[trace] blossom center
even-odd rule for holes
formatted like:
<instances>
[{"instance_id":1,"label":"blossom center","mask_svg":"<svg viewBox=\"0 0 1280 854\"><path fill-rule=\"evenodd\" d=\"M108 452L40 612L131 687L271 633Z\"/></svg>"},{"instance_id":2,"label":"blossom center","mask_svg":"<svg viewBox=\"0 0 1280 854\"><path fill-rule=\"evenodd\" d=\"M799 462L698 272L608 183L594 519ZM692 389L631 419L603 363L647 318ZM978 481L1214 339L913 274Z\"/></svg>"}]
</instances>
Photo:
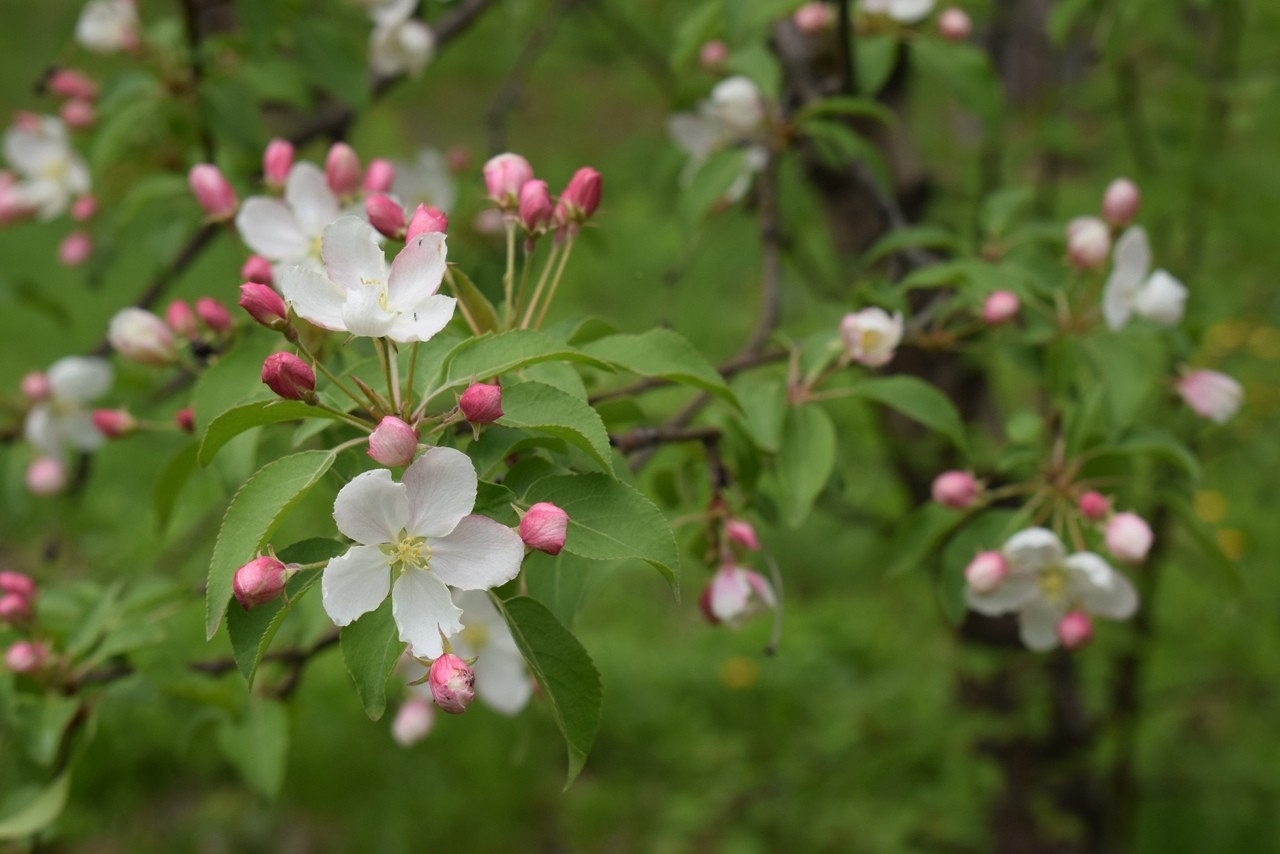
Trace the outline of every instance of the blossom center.
<instances>
[{"instance_id":1,"label":"blossom center","mask_svg":"<svg viewBox=\"0 0 1280 854\"><path fill-rule=\"evenodd\" d=\"M1065 570L1060 566L1045 567L1040 573L1037 580L1042 599L1051 604L1056 604L1066 599L1069 593L1068 579Z\"/></svg>"},{"instance_id":2,"label":"blossom center","mask_svg":"<svg viewBox=\"0 0 1280 854\"><path fill-rule=\"evenodd\" d=\"M872 329L863 329L860 333L860 344L865 351L873 351L880 347L883 343L884 337L879 331Z\"/></svg>"},{"instance_id":3,"label":"blossom center","mask_svg":"<svg viewBox=\"0 0 1280 854\"><path fill-rule=\"evenodd\" d=\"M428 570L432 551L425 537L413 537L403 534L396 542L384 547L384 551L391 560L391 565L399 565L402 570L413 568Z\"/></svg>"},{"instance_id":4,"label":"blossom center","mask_svg":"<svg viewBox=\"0 0 1280 854\"><path fill-rule=\"evenodd\" d=\"M461 633L461 640L472 649L478 651L482 649L487 643L489 633L486 627L478 624L466 625Z\"/></svg>"}]
</instances>

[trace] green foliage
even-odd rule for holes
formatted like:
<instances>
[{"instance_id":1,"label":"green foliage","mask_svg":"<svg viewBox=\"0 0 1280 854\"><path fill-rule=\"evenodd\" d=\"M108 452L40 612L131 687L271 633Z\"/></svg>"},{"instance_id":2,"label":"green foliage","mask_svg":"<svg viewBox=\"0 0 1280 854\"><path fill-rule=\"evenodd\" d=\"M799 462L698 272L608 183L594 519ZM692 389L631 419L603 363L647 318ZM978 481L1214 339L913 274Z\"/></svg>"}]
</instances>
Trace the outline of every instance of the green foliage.
<instances>
[{"instance_id":1,"label":"green foliage","mask_svg":"<svg viewBox=\"0 0 1280 854\"><path fill-rule=\"evenodd\" d=\"M834 425L825 411L815 405L789 406L784 418L780 451L776 459L776 468L785 518L790 527L799 527L809 515L814 503L830 476L836 461L836 434Z\"/></svg>"},{"instance_id":2,"label":"green foliage","mask_svg":"<svg viewBox=\"0 0 1280 854\"><path fill-rule=\"evenodd\" d=\"M670 329L656 328L644 333L613 335L597 339L580 347L581 351L615 367L644 377L665 379L688 384L716 395L736 406L737 402L714 366L684 337Z\"/></svg>"},{"instance_id":3,"label":"green foliage","mask_svg":"<svg viewBox=\"0 0 1280 854\"><path fill-rule=\"evenodd\" d=\"M340 630L340 644L343 660L354 683L365 712L371 720L379 720L386 708L386 683L405 648L405 643L399 639L399 632L392 615L392 602L389 596L378 609L365 614Z\"/></svg>"},{"instance_id":4,"label":"green foliage","mask_svg":"<svg viewBox=\"0 0 1280 854\"><path fill-rule=\"evenodd\" d=\"M962 453L966 452L966 445L963 422L951 401L935 387L917 378L905 375L871 378L861 381L856 387L858 394L889 407L939 433L951 441Z\"/></svg>"},{"instance_id":5,"label":"green foliage","mask_svg":"<svg viewBox=\"0 0 1280 854\"><path fill-rule=\"evenodd\" d=\"M606 472L613 472L608 436L601 418L588 403L553 386L535 382L525 382L507 386L502 393L503 417L497 422L503 426L535 430L564 440L584 451Z\"/></svg>"}]
</instances>

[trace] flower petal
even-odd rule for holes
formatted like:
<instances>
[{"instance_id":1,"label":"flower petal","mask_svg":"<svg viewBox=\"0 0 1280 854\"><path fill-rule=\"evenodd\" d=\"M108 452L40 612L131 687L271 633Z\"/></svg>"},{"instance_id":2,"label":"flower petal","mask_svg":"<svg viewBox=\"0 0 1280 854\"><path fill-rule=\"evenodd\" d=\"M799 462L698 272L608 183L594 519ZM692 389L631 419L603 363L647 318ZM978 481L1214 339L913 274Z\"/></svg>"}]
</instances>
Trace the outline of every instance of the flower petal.
<instances>
[{"instance_id":1,"label":"flower petal","mask_svg":"<svg viewBox=\"0 0 1280 854\"><path fill-rule=\"evenodd\" d=\"M278 199L256 196L245 200L236 217L236 226L241 238L252 251L273 261L292 261L306 256L310 249L310 240L299 228L298 222L288 207Z\"/></svg>"},{"instance_id":2,"label":"flower petal","mask_svg":"<svg viewBox=\"0 0 1280 854\"><path fill-rule=\"evenodd\" d=\"M1182 283L1166 271L1162 269L1154 272L1143 284L1134 301L1134 308L1139 315L1150 322L1165 326L1173 326L1179 323L1184 313L1188 290Z\"/></svg>"},{"instance_id":3,"label":"flower petal","mask_svg":"<svg viewBox=\"0 0 1280 854\"><path fill-rule=\"evenodd\" d=\"M456 301L453 297L437 294L429 297L414 309L399 314L387 335L394 340L401 343L421 342L429 340L446 326L452 318L456 307Z\"/></svg>"},{"instance_id":4,"label":"flower petal","mask_svg":"<svg viewBox=\"0 0 1280 854\"><path fill-rule=\"evenodd\" d=\"M455 591L454 600L463 610L463 623L466 628L478 627L483 640L472 649L472 654L477 655L483 652L496 650L503 653L519 656L519 651L508 625L495 606L487 592L478 590ZM464 636L468 633L464 630Z\"/></svg>"},{"instance_id":5,"label":"flower petal","mask_svg":"<svg viewBox=\"0 0 1280 854\"><path fill-rule=\"evenodd\" d=\"M489 647L480 654L474 665L475 689L481 700L501 714L513 716L523 709L530 699L533 689L532 682L521 656Z\"/></svg>"},{"instance_id":6,"label":"flower petal","mask_svg":"<svg viewBox=\"0 0 1280 854\"><path fill-rule=\"evenodd\" d=\"M411 645L417 657L436 658L443 654L441 635L452 636L463 629L460 619L462 612L453 602L449 591L442 580L433 573L411 567L405 571L395 583L392 591L393 615L399 630L400 639Z\"/></svg>"},{"instance_id":7,"label":"flower petal","mask_svg":"<svg viewBox=\"0 0 1280 854\"><path fill-rule=\"evenodd\" d=\"M445 235L436 231L415 236L397 255L393 261L389 275L387 293L389 306L395 311L409 311L426 301L428 297L437 293L441 285L446 267L447 248Z\"/></svg>"},{"instance_id":8,"label":"flower petal","mask_svg":"<svg viewBox=\"0 0 1280 854\"><path fill-rule=\"evenodd\" d=\"M113 371L109 363L100 358L69 356L55 361L46 372L52 397L57 400L84 404L104 394L111 386L113 379Z\"/></svg>"},{"instance_id":9,"label":"flower petal","mask_svg":"<svg viewBox=\"0 0 1280 854\"><path fill-rule=\"evenodd\" d=\"M431 548L430 569L446 583L463 590L490 589L508 581L518 574L524 555L524 543L515 531L491 519L481 516L467 516L461 520L448 536L428 542Z\"/></svg>"},{"instance_id":10,"label":"flower petal","mask_svg":"<svg viewBox=\"0 0 1280 854\"><path fill-rule=\"evenodd\" d=\"M342 307L342 321L344 328L354 335L369 337L382 337L391 330L397 320L397 316L383 308L380 289L373 286L367 286L346 291L346 297Z\"/></svg>"},{"instance_id":11,"label":"flower petal","mask_svg":"<svg viewBox=\"0 0 1280 854\"><path fill-rule=\"evenodd\" d=\"M1126 231L1117 241L1113 255L1113 268L1104 287L1103 300L1103 313L1109 327L1115 331L1127 324L1134 310L1134 303L1151 264L1151 253L1145 230L1139 226L1134 226Z\"/></svg>"},{"instance_id":12,"label":"flower petal","mask_svg":"<svg viewBox=\"0 0 1280 854\"><path fill-rule=\"evenodd\" d=\"M292 213L298 228L308 241L320 235L326 227L340 216L338 200L328 186L324 172L312 163L300 162L292 167L286 179L284 194L285 200Z\"/></svg>"},{"instance_id":13,"label":"flower petal","mask_svg":"<svg viewBox=\"0 0 1280 854\"><path fill-rule=\"evenodd\" d=\"M1072 592L1088 613L1116 620L1128 619L1135 613L1139 604L1139 595L1130 580L1122 573L1114 569L1099 555L1089 552L1081 552L1067 557L1063 564L1067 570Z\"/></svg>"},{"instance_id":14,"label":"flower petal","mask_svg":"<svg viewBox=\"0 0 1280 854\"><path fill-rule=\"evenodd\" d=\"M390 570L386 556L375 546L358 545L351 548L344 554L330 560L323 572L321 583L324 609L336 625L345 627L362 615L376 609L386 597L390 588Z\"/></svg>"},{"instance_id":15,"label":"flower petal","mask_svg":"<svg viewBox=\"0 0 1280 854\"><path fill-rule=\"evenodd\" d=\"M377 231L368 222L353 216L342 216L324 228L322 242L322 256L327 274L332 281L349 290L365 291L367 284L379 284L378 288L367 288L381 294L387 278L385 255L380 245Z\"/></svg>"},{"instance_id":16,"label":"flower petal","mask_svg":"<svg viewBox=\"0 0 1280 854\"><path fill-rule=\"evenodd\" d=\"M439 538L451 533L464 516L470 513L475 504L478 480L474 466L468 455L451 448L435 447L429 449L407 468L402 478L406 491L409 508L409 521L405 529L412 535Z\"/></svg>"},{"instance_id":17,"label":"flower petal","mask_svg":"<svg viewBox=\"0 0 1280 854\"><path fill-rule=\"evenodd\" d=\"M73 412L66 413L61 416L55 416L56 431L62 442L78 450L87 452L96 450L104 443L105 437L93 423L92 414L87 410L81 410Z\"/></svg>"},{"instance_id":18,"label":"flower petal","mask_svg":"<svg viewBox=\"0 0 1280 854\"><path fill-rule=\"evenodd\" d=\"M715 573L710 585L710 611L720 621L731 621L743 614L746 610L751 590L748 582L743 573L735 567L730 566L722 568Z\"/></svg>"},{"instance_id":19,"label":"flower petal","mask_svg":"<svg viewBox=\"0 0 1280 854\"><path fill-rule=\"evenodd\" d=\"M978 593L966 585L965 596L967 605L974 611L989 616L996 616L1022 610L1030 602L1036 598L1038 588L1035 578L1028 574L1007 576L999 586L987 593Z\"/></svg>"},{"instance_id":20,"label":"flower petal","mask_svg":"<svg viewBox=\"0 0 1280 854\"><path fill-rule=\"evenodd\" d=\"M344 534L362 544L375 545L396 542L409 519L409 508L405 487L393 481L390 470L379 469L359 474L343 487L335 501L333 515L338 528Z\"/></svg>"},{"instance_id":21,"label":"flower petal","mask_svg":"<svg viewBox=\"0 0 1280 854\"><path fill-rule=\"evenodd\" d=\"M301 266L287 266L279 269L277 275L281 292L290 303L297 314L315 325L334 331L347 331L342 314L348 292L332 282L321 271Z\"/></svg>"},{"instance_id":22,"label":"flower petal","mask_svg":"<svg viewBox=\"0 0 1280 854\"><path fill-rule=\"evenodd\" d=\"M1040 599L1035 599L1020 612L1019 623L1020 636L1025 646L1032 651L1043 652L1051 650L1058 646L1057 626L1065 612Z\"/></svg>"},{"instance_id":23,"label":"flower petal","mask_svg":"<svg viewBox=\"0 0 1280 854\"><path fill-rule=\"evenodd\" d=\"M1060 564L1065 554L1062 543L1052 531L1038 527L1023 530L1017 533L1007 541L1002 550L1013 572L1035 572L1044 567Z\"/></svg>"}]
</instances>

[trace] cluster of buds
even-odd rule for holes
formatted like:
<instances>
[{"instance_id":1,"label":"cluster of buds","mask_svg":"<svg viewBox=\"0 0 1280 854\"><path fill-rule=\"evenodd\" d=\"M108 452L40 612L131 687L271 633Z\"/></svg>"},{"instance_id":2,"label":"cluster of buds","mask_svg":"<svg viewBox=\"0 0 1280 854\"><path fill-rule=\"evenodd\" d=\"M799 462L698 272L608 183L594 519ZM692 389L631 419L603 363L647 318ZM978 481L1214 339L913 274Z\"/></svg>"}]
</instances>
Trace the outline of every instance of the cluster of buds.
<instances>
[{"instance_id":1,"label":"cluster of buds","mask_svg":"<svg viewBox=\"0 0 1280 854\"><path fill-rule=\"evenodd\" d=\"M1121 177L1112 181L1105 189L1098 216L1083 216L1072 219L1067 226L1067 258L1071 265L1082 271L1094 270L1104 265L1110 256L1114 235L1134 221L1140 206L1141 196L1139 188L1131 179Z\"/></svg>"},{"instance_id":2,"label":"cluster of buds","mask_svg":"<svg viewBox=\"0 0 1280 854\"><path fill-rule=\"evenodd\" d=\"M44 91L64 100L59 108L59 116L68 127L78 129L90 127L96 119L95 103L100 90L99 84L82 72L67 68L51 69L43 81Z\"/></svg>"},{"instance_id":3,"label":"cluster of buds","mask_svg":"<svg viewBox=\"0 0 1280 854\"><path fill-rule=\"evenodd\" d=\"M518 222L530 242L550 230L559 232L566 229L573 235L599 208L602 190L601 174L589 166L577 170L557 199L553 202L547 182L535 178L533 168L523 156L509 152L492 157L482 169L489 197L501 211Z\"/></svg>"},{"instance_id":4,"label":"cluster of buds","mask_svg":"<svg viewBox=\"0 0 1280 854\"><path fill-rule=\"evenodd\" d=\"M201 360L214 353L226 342L234 328L234 322L226 306L217 300L207 296L195 299L194 304L183 299L174 300L166 307L163 318L142 308L130 307L117 312L109 323L108 340L113 349L125 359L150 366L165 366L177 363L184 347Z\"/></svg>"},{"instance_id":5,"label":"cluster of buds","mask_svg":"<svg viewBox=\"0 0 1280 854\"><path fill-rule=\"evenodd\" d=\"M1086 521L1101 526L1106 547L1117 560L1123 563L1134 565L1140 564L1145 560L1154 540L1154 535L1148 523L1134 512L1113 512L1112 502L1098 491L1090 490L1081 494L1077 500L1077 510Z\"/></svg>"}]
</instances>

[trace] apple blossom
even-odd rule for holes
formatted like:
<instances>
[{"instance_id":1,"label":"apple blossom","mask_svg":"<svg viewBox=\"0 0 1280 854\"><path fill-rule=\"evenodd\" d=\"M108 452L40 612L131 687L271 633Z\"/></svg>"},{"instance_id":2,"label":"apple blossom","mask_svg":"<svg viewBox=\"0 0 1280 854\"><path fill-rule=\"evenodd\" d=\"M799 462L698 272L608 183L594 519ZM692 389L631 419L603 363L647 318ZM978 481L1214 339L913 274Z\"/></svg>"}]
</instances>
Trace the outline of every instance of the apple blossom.
<instances>
[{"instance_id":1,"label":"apple blossom","mask_svg":"<svg viewBox=\"0 0 1280 854\"><path fill-rule=\"evenodd\" d=\"M388 466L406 466L411 463L418 449L418 432L402 419L394 416L384 416L369 437L368 455L380 464Z\"/></svg>"},{"instance_id":2,"label":"apple blossom","mask_svg":"<svg viewBox=\"0 0 1280 854\"><path fill-rule=\"evenodd\" d=\"M138 20L135 0L89 0L82 10L75 28L75 39L81 46L94 53L106 54L135 49L138 45Z\"/></svg>"},{"instance_id":3,"label":"apple blossom","mask_svg":"<svg viewBox=\"0 0 1280 854\"><path fill-rule=\"evenodd\" d=\"M502 417L503 413L501 402L501 387L495 384L481 383L473 383L462 394L459 399L459 407L467 421L473 424L483 424L490 423Z\"/></svg>"},{"instance_id":4,"label":"apple blossom","mask_svg":"<svg viewBox=\"0 0 1280 854\"><path fill-rule=\"evenodd\" d=\"M760 573L741 567L725 563L714 575L700 597L700 606L705 617L714 624L725 623L733 625L757 612L762 605L771 609L777 608L777 598L770 584Z\"/></svg>"},{"instance_id":5,"label":"apple blossom","mask_svg":"<svg viewBox=\"0 0 1280 854\"><path fill-rule=\"evenodd\" d=\"M348 196L360 188L362 169L358 155L350 145L344 142L335 142L329 149L325 163L325 176L330 190L338 196Z\"/></svg>"},{"instance_id":6,"label":"apple blossom","mask_svg":"<svg viewBox=\"0 0 1280 854\"><path fill-rule=\"evenodd\" d=\"M400 204L390 197L379 192L365 197L365 209L368 220L378 232L390 239L397 240L401 239L405 236L406 220L405 212Z\"/></svg>"},{"instance_id":7,"label":"apple blossom","mask_svg":"<svg viewBox=\"0 0 1280 854\"><path fill-rule=\"evenodd\" d=\"M984 302L981 314L984 321L990 325L997 325L1005 323L1013 319L1018 315L1021 306L1019 297L1011 291L1005 290L998 290L988 295Z\"/></svg>"},{"instance_id":8,"label":"apple blossom","mask_svg":"<svg viewBox=\"0 0 1280 854\"><path fill-rule=\"evenodd\" d=\"M981 488L971 473L954 470L940 474L932 483L931 494L934 501L945 506L962 509L972 506L978 495Z\"/></svg>"},{"instance_id":9,"label":"apple blossom","mask_svg":"<svg viewBox=\"0 0 1280 854\"><path fill-rule=\"evenodd\" d=\"M234 328L234 323L228 310L222 303L210 297L201 297L195 301L195 313L203 324L213 332L219 334L226 334Z\"/></svg>"},{"instance_id":10,"label":"apple blossom","mask_svg":"<svg viewBox=\"0 0 1280 854\"><path fill-rule=\"evenodd\" d=\"M379 606L390 592L400 639L411 645L416 655L435 659L444 653L442 637L452 637L462 629L460 609L453 603L449 586L464 590L484 590L503 584L517 575L524 555L523 543L514 531L484 516L468 515L474 505L478 480L473 464L465 454L447 447L430 448L407 468L400 483L394 482L387 468L359 474L340 491L334 505L334 519L340 531L357 542L344 554L329 561L322 578L323 607L337 626L344 626Z\"/></svg>"},{"instance_id":11,"label":"apple blossom","mask_svg":"<svg viewBox=\"0 0 1280 854\"><path fill-rule=\"evenodd\" d=\"M892 359L903 334L904 327L902 313L895 312L892 316L879 307L869 307L858 312L845 315L840 325L840 333L848 358L861 364L874 367L885 365Z\"/></svg>"},{"instance_id":12,"label":"apple blossom","mask_svg":"<svg viewBox=\"0 0 1280 854\"><path fill-rule=\"evenodd\" d=\"M885 16L900 23L913 24L923 20L932 10L934 6L934 0L860 0L859 4L862 11L868 14Z\"/></svg>"},{"instance_id":13,"label":"apple blossom","mask_svg":"<svg viewBox=\"0 0 1280 854\"><path fill-rule=\"evenodd\" d=\"M1111 239L1109 227L1098 217L1077 217L1067 224L1067 254L1072 265L1081 270L1089 270L1100 266L1107 260L1111 247Z\"/></svg>"},{"instance_id":14,"label":"apple blossom","mask_svg":"<svg viewBox=\"0 0 1280 854\"><path fill-rule=\"evenodd\" d=\"M1093 626L1090 618L1086 612L1076 610L1065 614L1057 624L1055 631L1057 637L1065 649L1071 650L1081 647L1091 639L1093 634Z\"/></svg>"},{"instance_id":15,"label":"apple blossom","mask_svg":"<svg viewBox=\"0 0 1280 854\"><path fill-rule=\"evenodd\" d=\"M233 578L233 592L237 601L246 611L256 606L276 599L283 593L290 577L297 569L289 567L272 555L262 555L237 568Z\"/></svg>"},{"instance_id":16,"label":"apple blossom","mask_svg":"<svg viewBox=\"0 0 1280 854\"><path fill-rule=\"evenodd\" d=\"M43 667L48 657L48 652L45 646L37 642L19 641L9 646L5 653L4 660L6 668L12 673L21 674L33 673Z\"/></svg>"},{"instance_id":17,"label":"apple blossom","mask_svg":"<svg viewBox=\"0 0 1280 854\"><path fill-rule=\"evenodd\" d=\"M1100 493L1096 491L1087 491L1078 498L1077 506L1082 516L1091 521L1099 521L1106 518L1111 510L1109 501Z\"/></svg>"},{"instance_id":18,"label":"apple blossom","mask_svg":"<svg viewBox=\"0 0 1280 854\"><path fill-rule=\"evenodd\" d=\"M413 694L406 698L397 712L392 724L392 737L401 748L408 748L427 736L433 727L435 713L433 704L426 698Z\"/></svg>"},{"instance_id":19,"label":"apple blossom","mask_svg":"<svg viewBox=\"0 0 1280 854\"><path fill-rule=\"evenodd\" d=\"M1215 371L1202 369L1186 372L1176 383L1176 389L1186 404L1197 414L1218 424L1223 424L1233 416L1243 403L1244 390L1240 383L1228 375Z\"/></svg>"},{"instance_id":20,"label":"apple blossom","mask_svg":"<svg viewBox=\"0 0 1280 854\"><path fill-rule=\"evenodd\" d=\"M944 39L953 42L963 42L970 36L972 29L972 23L970 18L964 10L957 7L949 7L940 14L938 20L939 32Z\"/></svg>"},{"instance_id":21,"label":"apple blossom","mask_svg":"<svg viewBox=\"0 0 1280 854\"><path fill-rule=\"evenodd\" d=\"M533 682L509 627L487 593L480 591L460 591L456 596L456 603L462 610L463 629L453 640L454 651L466 660L474 659L475 691L480 700L503 715L513 716L523 709L533 694Z\"/></svg>"},{"instance_id":22,"label":"apple blossom","mask_svg":"<svg viewBox=\"0 0 1280 854\"><path fill-rule=\"evenodd\" d=\"M1008 564L1003 554L997 551L987 551L979 553L966 567L964 573L968 587L976 593L983 594L990 593L1000 585L1008 574Z\"/></svg>"},{"instance_id":23,"label":"apple blossom","mask_svg":"<svg viewBox=\"0 0 1280 854\"><path fill-rule=\"evenodd\" d=\"M520 520L519 534L523 542L527 547L553 555L560 554L565 544L569 520L569 516L561 507L549 502L539 502L530 507Z\"/></svg>"},{"instance_id":24,"label":"apple blossom","mask_svg":"<svg viewBox=\"0 0 1280 854\"><path fill-rule=\"evenodd\" d=\"M68 483L68 476L65 465L58 459L51 457L38 457L28 465L25 475L25 482L28 489L31 493L41 496L48 496L57 494L63 491Z\"/></svg>"},{"instance_id":25,"label":"apple blossom","mask_svg":"<svg viewBox=\"0 0 1280 854\"><path fill-rule=\"evenodd\" d=\"M1148 523L1135 513L1129 512L1114 514L1108 523L1105 532L1105 540L1108 549L1119 561L1130 564L1139 564L1145 559L1153 541L1153 533Z\"/></svg>"},{"instance_id":26,"label":"apple blossom","mask_svg":"<svg viewBox=\"0 0 1280 854\"><path fill-rule=\"evenodd\" d=\"M1140 316L1158 325L1167 326L1176 325L1182 318L1188 293L1184 285L1165 270L1156 270L1147 280L1136 296L1134 303L1134 311Z\"/></svg>"},{"instance_id":27,"label":"apple blossom","mask_svg":"<svg viewBox=\"0 0 1280 854\"><path fill-rule=\"evenodd\" d=\"M389 268L374 227L356 217L343 217L325 228L322 243L324 273L300 266L281 268L278 276L282 292L297 314L320 327L367 337L388 337L400 343L427 341L444 328L454 314L455 299L438 293L446 268L446 236L436 233L421 234L406 243Z\"/></svg>"},{"instance_id":28,"label":"apple blossom","mask_svg":"<svg viewBox=\"0 0 1280 854\"><path fill-rule=\"evenodd\" d=\"M405 17L383 21L376 24L370 36L368 52L370 69L377 75L387 77L401 75L418 76L435 55L437 41L434 31L430 27L406 13Z\"/></svg>"},{"instance_id":29,"label":"apple blossom","mask_svg":"<svg viewBox=\"0 0 1280 854\"><path fill-rule=\"evenodd\" d=\"M111 319L108 330L108 340L113 349L126 359L144 364L161 366L173 363L177 358L177 347L172 331L158 316L142 308L128 307L116 313Z\"/></svg>"},{"instance_id":30,"label":"apple blossom","mask_svg":"<svg viewBox=\"0 0 1280 854\"><path fill-rule=\"evenodd\" d=\"M235 215L239 203L236 193L217 167L211 164L203 163L192 167L188 175L189 185L201 208L212 221L221 221L229 219Z\"/></svg>"},{"instance_id":31,"label":"apple blossom","mask_svg":"<svg viewBox=\"0 0 1280 854\"><path fill-rule=\"evenodd\" d=\"M740 519L730 519L725 522L725 534L730 541L752 551L758 551L761 546L753 526L744 520Z\"/></svg>"},{"instance_id":32,"label":"apple blossom","mask_svg":"<svg viewBox=\"0 0 1280 854\"><path fill-rule=\"evenodd\" d=\"M475 698L475 675L473 669L461 658L452 654L446 654L435 659L430 668L428 679L428 683L433 699L439 708L449 714L462 714Z\"/></svg>"},{"instance_id":33,"label":"apple blossom","mask_svg":"<svg viewBox=\"0 0 1280 854\"><path fill-rule=\"evenodd\" d=\"M87 165L71 146L63 122L52 116L30 116L28 120L17 122L5 132L3 143L4 157L23 179L6 192L13 197L7 201L7 207L28 208L42 219L50 219L65 211L74 198L90 191L90 177Z\"/></svg>"},{"instance_id":34,"label":"apple blossom","mask_svg":"<svg viewBox=\"0 0 1280 854\"><path fill-rule=\"evenodd\" d=\"M90 357L67 356L57 361L46 371L47 395L31 408L24 423L24 438L43 455L57 460L63 457L67 448L90 452L100 446L104 438L94 425L87 404L104 394L112 384L113 372L106 360ZM50 467L44 466L40 483L47 483L52 481ZM60 477L65 481L65 471Z\"/></svg>"},{"instance_id":35,"label":"apple blossom","mask_svg":"<svg viewBox=\"0 0 1280 854\"><path fill-rule=\"evenodd\" d=\"M1161 325L1174 325L1180 321L1187 294L1186 287L1164 270L1148 275L1151 263L1151 252L1145 230L1138 225L1128 229L1116 243L1112 271L1103 290L1103 313L1109 327L1114 330L1122 329L1134 314Z\"/></svg>"},{"instance_id":36,"label":"apple blossom","mask_svg":"<svg viewBox=\"0 0 1280 854\"><path fill-rule=\"evenodd\" d=\"M409 241L421 234L435 233L446 234L448 230L448 216L437 208L424 205L419 205L415 211L407 227L405 239Z\"/></svg>"},{"instance_id":37,"label":"apple blossom","mask_svg":"<svg viewBox=\"0 0 1280 854\"><path fill-rule=\"evenodd\" d=\"M705 162L715 153L726 148L741 148L743 152L742 165L738 174L720 198L727 203L736 202L746 194L755 175L763 169L768 160L768 151L763 138L766 111L764 97L755 83L745 76L737 75L719 82L712 90L708 98L699 104L696 112L674 114L666 120L669 137L690 156L679 178L683 185L688 185Z\"/></svg>"},{"instance_id":38,"label":"apple blossom","mask_svg":"<svg viewBox=\"0 0 1280 854\"><path fill-rule=\"evenodd\" d=\"M288 308L283 299L268 285L250 281L240 285L241 296L238 303L258 323L271 329L284 329L288 324Z\"/></svg>"},{"instance_id":39,"label":"apple blossom","mask_svg":"<svg viewBox=\"0 0 1280 854\"><path fill-rule=\"evenodd\" d=\"M443 212L451 210L457 198L457 182L451 174L449 162L445 155L436 149L423 148L412 161L395 163L396 173L392 189L393 195L404 203L407 210L415 210L420 205L436 208Z\"/></svg>"},{"instance_id":40,"label":"apple blossom","mask_svg":"<svg viewBox=\"0 0 1280 854\"><path fill-rule=\"evenodd\" d=\"M362 186L365 193L389 193L395 181L396 173L395 167L390 161L383 158L372 159L365 171Z\"/></svg>"},{"instance_id":41,"label":"apple blossom","mask_svg":"<svg viewBox=\"0 0 1280 854\"><path fill-rule=\"evenodd\" d=\"M267 185L274 188L279 188L285 185L293 164L295 151L293 145L289 141L279 138L273 138L264 149L262 167L264 180Z\"/></svg>"},{"instance_id":42,"label":"apple blossom","mask_svg":"<svg viewBox=\"0 0 1280 854\"><path fill-rule=\"evenodd\" d=\"M249 197L241 206L235 221L240 237L253 252L271 261L276 278L282 265L306 265L318 269L321 250L321 237L326 227L340 216L339 200L330 189L323 172L313 164L301 161L291 168L285 183L283 200L264 196Z\"/></svg>"},{"instance_id":43,"label":"apple blossom","mask_svg":"<svg viewBox=\"0 0 1280 854\"><path fill-rule=\"evenodd\" d=\"M526 182L532 180L534 176L533 170L526 158L513 153L507 152L491 158L483 167L483 174L489 197L502 208L511 208L517 204L520 190Z\"/></svg>"},{"instance_id":44,"label":"apple blossom","mask_svg":"<svg viewBox=\"0 0 1280 854\"><path fill-rule=\"evenodd\" d=\"M84 263L91 256L93 249L93 238L87 233L82 231L75 231L67 235L61 242L58 249L58 259L61 264L68 267L75 267Z\"/></svg>"},{"instance_id":45,"label":"apple blossom","mask_svg":"<svg viewBox=\"0 0 1280 854\"><path fill-rule=\"evenodd\" d=\"M138 425L137 420L127 410L119 409L100 409L94 411L91 416L95 428L107 438L119 438L135 431Z\"/></svg>"},{"instance_id":46,"label":"apple blossom","mask_svg":"<svg viewBox=\"0 0 1280 854\"><path fill-rule=\"evenodd\" d=\"M277 352L268 356L264 362L261 374L262 382L283 399L314 403L316 399L315 391L316 379L314 371L307 363L291 353Z\"/></svg>"},{"instance_id":47,"label":"apple blossom","mask_svg":"<svg viewBox=\"0 0 1280 854\"><path fill-rule=\"evenodd\" d=\"M1141 194L1136 184L1128 178L1117 178L1110 183L1104 193L1101 209L1103 217L1107 222L1116 227L1124 227L1134 219L1140 206Z\"/></svg>"}]
</instances>

